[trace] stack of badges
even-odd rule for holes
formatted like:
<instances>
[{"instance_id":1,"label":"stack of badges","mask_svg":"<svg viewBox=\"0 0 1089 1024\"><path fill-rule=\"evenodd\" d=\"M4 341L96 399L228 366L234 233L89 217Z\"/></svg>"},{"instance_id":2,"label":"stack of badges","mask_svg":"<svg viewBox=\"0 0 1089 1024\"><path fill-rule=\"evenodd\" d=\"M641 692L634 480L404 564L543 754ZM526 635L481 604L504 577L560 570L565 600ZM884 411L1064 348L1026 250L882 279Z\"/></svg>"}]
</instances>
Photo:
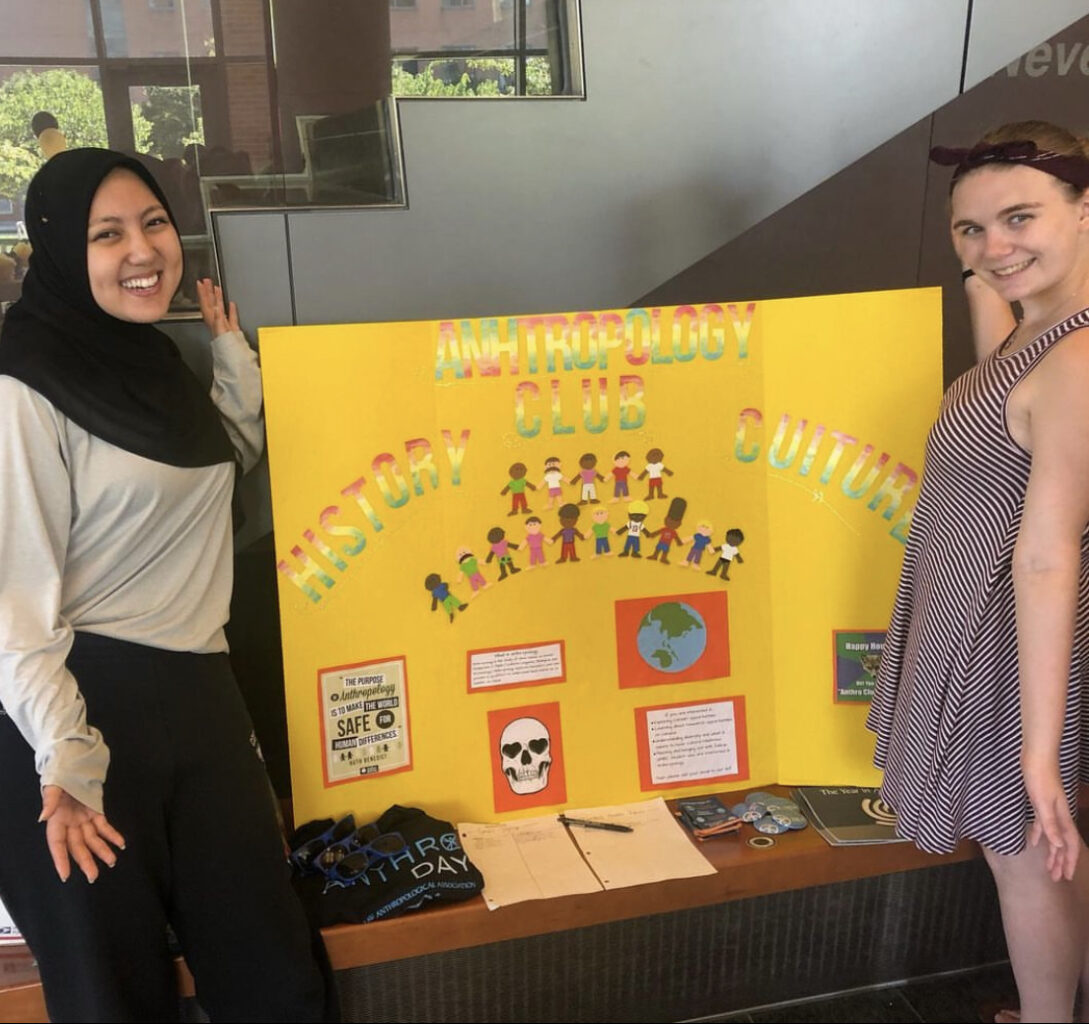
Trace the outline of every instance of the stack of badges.
<instances>
[{"instance_id":1,"label":"stack of badges","mask_svg":"<svg viewBox=\"0 0 1089 1024\"><path fill-rule=\"evenodd\" d=\"M771 836L805 828L808 822L797 804L789 798L761 791L748 793L744 801L730 808L731 812L743 821L751 824L760 833Z\"/></svg>"}]
</instances>

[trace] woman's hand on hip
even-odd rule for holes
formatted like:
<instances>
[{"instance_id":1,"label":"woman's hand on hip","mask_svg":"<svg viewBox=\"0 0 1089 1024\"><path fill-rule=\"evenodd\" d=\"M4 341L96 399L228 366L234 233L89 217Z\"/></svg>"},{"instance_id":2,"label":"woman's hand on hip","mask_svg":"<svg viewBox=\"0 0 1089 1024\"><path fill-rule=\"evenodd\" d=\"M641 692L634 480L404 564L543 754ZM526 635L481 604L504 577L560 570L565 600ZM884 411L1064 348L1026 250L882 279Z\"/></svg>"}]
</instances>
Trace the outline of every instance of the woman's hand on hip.
<instances>
[{"instance_id":1,"label":"woman's hand on hip","mask_svg":"<svg viewBox=\"0 0 1089 1024\"><path fill-rule=\"evenodd\" d=\"M113 868L118 856L113 847L124 849L125 839L110 825L105 816L77 800L61 787L47 784L42 789L42 812L39 820L46 823L46 840L56 870L62 881L67 881L73 860L91 884L97 879L99 873L98 860Z\"/></svg>"},{"instance_id":2,"label":"woman's hand on hip","mask_svg":"<svg viewBox=\"0 0 1089 1024\"><path fill-rule=\"evenodd\" d=\"M1069 808L1057 765L1040 766L1034 767L1027 763L1023 765L1024 780L1035 818L1029 833L1029 842L1035 847L1042 839L1048 844L1047 870L1054 881L1073 878L1081 845L1080 835Z\"/></svg>"},{"instance_id":3,"label":"woman's hand on hip","mask_svg":"<svg viewBox=\"0 0 1089 1024\"><path fill-rule=\"evenodd\" d=\"M232 300L228 307L224 306L222 290L220 286L214 284L210 278L204 278L196 282L201 315L213 339L229 331L240 331L236 305Z\"/></svg>"}]
</instances>

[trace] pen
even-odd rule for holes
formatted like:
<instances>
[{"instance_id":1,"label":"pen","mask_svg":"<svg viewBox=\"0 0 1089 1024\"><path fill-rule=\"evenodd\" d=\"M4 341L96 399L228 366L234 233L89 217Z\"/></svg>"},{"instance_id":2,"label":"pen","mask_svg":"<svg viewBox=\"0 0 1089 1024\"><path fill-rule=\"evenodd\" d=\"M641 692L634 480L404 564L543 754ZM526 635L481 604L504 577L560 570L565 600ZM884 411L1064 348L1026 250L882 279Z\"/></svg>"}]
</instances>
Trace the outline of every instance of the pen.
<instances>
[{"instance_id":1,"label":"pen","mask_svg":"<svg viewBox=\"0 0 1089 1024\"><path fill-rule=\"evenodd\" d=\"M630 826L608 822L601 822L575 818L571 818L561 814L557 819L564 825L569 826L574 825L589 828L629 833L635 830Z\"/></svg>"}]
</instances>

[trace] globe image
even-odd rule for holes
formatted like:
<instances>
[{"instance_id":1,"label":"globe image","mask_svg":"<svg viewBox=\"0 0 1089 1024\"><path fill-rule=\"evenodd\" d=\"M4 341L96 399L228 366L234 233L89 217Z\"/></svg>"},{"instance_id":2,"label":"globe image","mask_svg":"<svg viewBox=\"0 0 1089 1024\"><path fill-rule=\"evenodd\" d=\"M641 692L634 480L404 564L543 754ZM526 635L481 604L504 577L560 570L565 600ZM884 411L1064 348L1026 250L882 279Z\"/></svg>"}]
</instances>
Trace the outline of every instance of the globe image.
<instances>
[{"instance_id":1,"label":"globe image","mask_svg":"<svg viewBox=\"0 0 1089 1024\"><path fill-rule=\"evenodd\" d=\"M707 632L705 623L698 611L686 603L674 601L660 603L646 613L640 623L636 638L636 644L640 655L649 666L660 671L674 673L686 670L698 660L706 648Z\"/></svg>"}]
</instances>

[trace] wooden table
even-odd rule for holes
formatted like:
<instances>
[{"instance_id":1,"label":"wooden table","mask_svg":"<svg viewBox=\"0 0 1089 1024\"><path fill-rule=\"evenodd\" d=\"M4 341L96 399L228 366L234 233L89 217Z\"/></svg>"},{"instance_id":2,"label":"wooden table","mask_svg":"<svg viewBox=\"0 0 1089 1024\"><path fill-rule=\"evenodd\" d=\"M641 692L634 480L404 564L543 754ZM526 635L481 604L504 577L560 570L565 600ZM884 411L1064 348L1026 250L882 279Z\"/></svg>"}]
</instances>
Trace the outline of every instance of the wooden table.
<instances>
[{"instance_id":1,"label":"wooden table","mask_svg":"<svg viewBox=\"0 0 1089 1024\"><path fill-rule=\"evenodd\" d=\"M489 911L480 897L459 904L435 905L422 912L364 925L341 925L325 929L324 936L334 969L341 970L639 917L718 904L802 888L958 862L981 856L977 844L964 841L952 855L936 856L922 853L909 843L832 848L811 828L778 836L774 847L755 850L744 841L758 833L746 825L742 832L697 844L717 870L714 875L674 880L621 889L530 902ZM47 1022L41 988L29 954L23 948L0 956L0 1022ZM179 986L183 995L193 995L193 981L182 959L178 958ZM722 795L727 804L738 802L751 787ZM767 787L771 792L788 793L784 787Z\"/></svg>"}]
</instances>

